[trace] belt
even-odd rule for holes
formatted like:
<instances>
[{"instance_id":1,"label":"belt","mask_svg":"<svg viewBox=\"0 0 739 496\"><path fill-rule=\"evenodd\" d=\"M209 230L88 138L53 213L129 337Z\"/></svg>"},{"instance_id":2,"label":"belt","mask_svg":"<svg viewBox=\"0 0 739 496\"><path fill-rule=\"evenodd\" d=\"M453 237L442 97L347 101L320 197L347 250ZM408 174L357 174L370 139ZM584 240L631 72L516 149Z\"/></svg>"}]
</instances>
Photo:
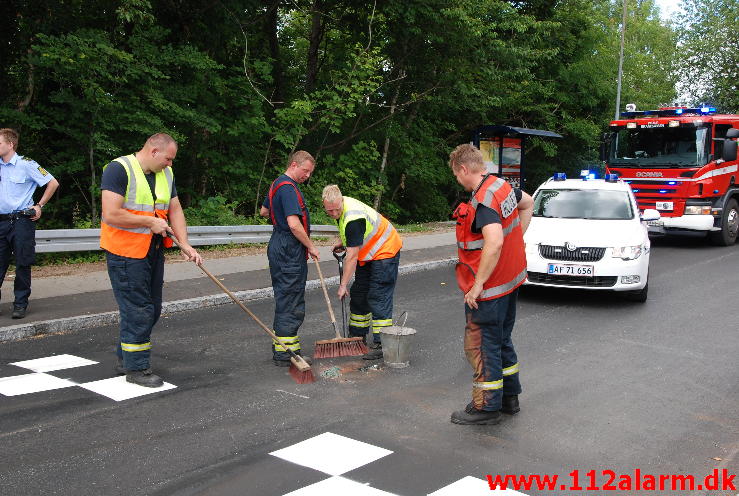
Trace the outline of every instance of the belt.
<instances>
[{"instance_id":1,"label":"belt","mask_svg":"<svg viewBox=\"0 0 739 496\"><path fill-rule=\"evenodd\" d=\"M22 211L17 211L19 212L15 212L8 214L0 214L0 221L7 220L16 220L20 218L28 218L28 216L27 215L23 215Z\"/></svg>"}]
</instances>

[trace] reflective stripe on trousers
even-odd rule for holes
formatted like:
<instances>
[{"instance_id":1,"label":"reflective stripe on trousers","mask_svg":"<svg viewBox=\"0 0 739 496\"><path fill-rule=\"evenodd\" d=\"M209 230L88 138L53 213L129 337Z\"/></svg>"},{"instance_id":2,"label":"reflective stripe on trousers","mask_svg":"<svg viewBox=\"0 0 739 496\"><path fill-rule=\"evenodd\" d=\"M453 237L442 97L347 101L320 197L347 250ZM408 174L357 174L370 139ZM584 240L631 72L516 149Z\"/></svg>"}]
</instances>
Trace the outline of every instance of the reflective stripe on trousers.
<instances>
[{"instance_id":1,"label":"reflective stripe on trousers","mask_svg":"<svg viewBox=\"0 0 739 496\"><path fill-rule=\"evenodd\" d=\"M371 326L371 320L372 314L370 313L362 315L354 314L355 313L350 313L349 325L362 328Z\"/></svg>"},{"instance_id":2,"label":"reflective stripe on trousers","mask_svg":"<svg viewBox=\"0 0 739 496\"><path fill-rule=\"evenodd\" d=\"M161 236L153 236L146 258L138 259L124 257L107 252L106 255L108 272L113 290L120 312L120 338L117 349L117 355L123 360L126 370L142 370L150 367L151 333L161 313L164 266L164 255Z\"/></svg>"},{"instance_id":3,"label":"reflective stripe on trousers","mask_svg":"<svg viewBox=\"0 0 739 496\"><path fill-rule=\"evenodd\" d=\"M400 252L391 258L371 261L361 265L357 265L354 282L350 289L350 318L353 318L353 323L350 319L349 332L351 336L365 336L369 333L370 323L379 323L391 322L393 309L393 300L394 290L397 279ZM372 332L374 342L380 342L381 325Z\"/></svg>"},{"instance_id":4,"label":"reflective stripe on trousers","mask_svg":"<svg viewBox=\"0 0 739 496\"><path fill-rule=\"evenodd\" d=\"M519 395L521 390L518 359L511 338L511 334L515 321L518 289L509 294L492 300L478 301L478 310L465 305L466 325L464 343L465 354L473 370L473 382L472 395L474 407L480 410L496 411L501 408L502 395Z\"/></svg>"},{"instance_id":5,"label":"reflective stripe on trousers","mask_svg":"<svg viewBox=\"0 0 739 496\"><path fill-rule=\"evenodd\" d=\"M301 349L299 336L295 336L291 337L280 337L281 344L276 342L277 341L273 341L273 351L276 353L282 352L287 353L287 349L291 350L296 353L300 351Z\"/></svg>"},{"instance_id":6,"label":"reflective stripe on trousers","mask_svg":"<svg viewBox=\"0 0 739 496\"><path fill-rule=\"evenodd\" d=\"M297 337L298 331L303 322L305 315L305 287L308 269L303 245L293 236L291 232L276 228L271 236L268 247L268 255L270 274L274 291L275 309L273 324L274 332L279 338L288 338L283 341L286 346L295 352L300 350L299 341ZM290 354L280 345L272 343L273 360L289 360Z\"/></svg>"}]
</instances>

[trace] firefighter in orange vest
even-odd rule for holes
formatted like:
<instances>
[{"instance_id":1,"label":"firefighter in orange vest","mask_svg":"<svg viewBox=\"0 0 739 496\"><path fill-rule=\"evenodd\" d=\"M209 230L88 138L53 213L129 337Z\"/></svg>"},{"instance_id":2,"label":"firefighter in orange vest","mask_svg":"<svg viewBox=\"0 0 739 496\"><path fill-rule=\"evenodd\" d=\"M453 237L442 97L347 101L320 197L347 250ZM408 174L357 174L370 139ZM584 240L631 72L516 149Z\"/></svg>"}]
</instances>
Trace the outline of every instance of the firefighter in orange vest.
<instances>
[{"instance_id":1,"label":"firefighter in orange vest","mask_svg":"<svg viewBox=\"0 0 739 496\"><path fill-rule=\"evenodd\" d=\"M185 217L177 195L171 166L178 149L177 144L171 136L161 133L149 137L142 149L133 154L117 158L105 167L102 177L102 213L100 246L106 253L107 267L113 290L120 312L120 340L117 348L118 364L115 371L125 375L128 382L147 387L160 387L164 381L152 372L150 366L151 332L161 313L164 264L164 247L172 247L172 240L162 235L167 232L173 233L179 242L184 258L197 264L202 263L202 257L189 245Z\"/></svg>"},{"instance_id":2,"label":"firefighter in orange vest","mask_svg":"<svg viewBox=\"0 0 739 496\"><path fill-rule=\"evenodd\" d=\"M526 280L526 262L523 235L529 224L533 210L533 202L530 196L521 190L512 188L505 180L487 173L481 152L471 144L463 144L454 149L450 155L449 164L458 182L467 191L472 191L470 201L459 206L454 212L459 260L456 270L457 282L464 295L466 320L464 346L467 358L473 369L472 400L464 410L456 411L451 415L451 422L459 424L495 424L501 421L501 413L514 414L520 410L518 396L521 391L518 360L511 338L515 318L518 287Z\"/></svg>"},{"instance_id":3,"label":"firefighter in orange vest","mask_svg":"<svg viewBox=\"0 0 739 496\"><path fill-rule=\"evenodd\" d=\"M350 310L349 335L366 338L372 328L372 339L368 346L370 350L363 358L367 360L374 360L382 357L380 330L392 325L393 295L398 273L399 260L402 241L396 229L387 219L372 208L358 200L342 195L337 185L327 185L323 191L322 198L325 211L332 218L336 220L339 228L340 241L334 245L334 250L346 248L346 256L338 293L340 300L350 294ZM354 275L355 279L350 292L346 287Z\"/></svg>"}]
</instances>

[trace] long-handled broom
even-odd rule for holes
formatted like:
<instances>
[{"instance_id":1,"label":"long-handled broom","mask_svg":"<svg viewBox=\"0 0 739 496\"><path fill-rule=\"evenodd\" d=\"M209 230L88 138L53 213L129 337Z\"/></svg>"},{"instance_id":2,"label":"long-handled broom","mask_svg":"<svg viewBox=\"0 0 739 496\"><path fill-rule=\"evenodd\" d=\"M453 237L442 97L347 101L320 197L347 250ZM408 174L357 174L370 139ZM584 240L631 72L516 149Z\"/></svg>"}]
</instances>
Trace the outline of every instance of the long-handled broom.
<instances>
[{"instance_id":1,"label":"long-handled broom","mask_svg":"<svg viewBox=\"0 0 739 496\"><path fill-rule=\"evenodd\" d=\"M341 337L338 330L333 310L331 305L323 275L318 261L314 259L318 273L331 320L335 334L334 338L326 340L316 341L314 351L314 358L331 358L349 356L358 356L366 354L368 350L361 337Z\"/></svg>"},{"instance_id":2,"label":"long-handled broom","mask_svg":"<svg viewBox=\"0 0 739 496\"><path fill-rule=\"evenodd\" d=\"M290 355L291 364L289 368L289 373L298 384L313 383L315 379L310 365L300 356L286 346L273 332L229 290L211 273L200 263L198 267L243 310L253 318L257 323L272 339L276 343L283 344L283 347ZM174 244L180 247L179 243L173 234L167 233L169 237L173 240Z\"/></svg>"}]
</instances>

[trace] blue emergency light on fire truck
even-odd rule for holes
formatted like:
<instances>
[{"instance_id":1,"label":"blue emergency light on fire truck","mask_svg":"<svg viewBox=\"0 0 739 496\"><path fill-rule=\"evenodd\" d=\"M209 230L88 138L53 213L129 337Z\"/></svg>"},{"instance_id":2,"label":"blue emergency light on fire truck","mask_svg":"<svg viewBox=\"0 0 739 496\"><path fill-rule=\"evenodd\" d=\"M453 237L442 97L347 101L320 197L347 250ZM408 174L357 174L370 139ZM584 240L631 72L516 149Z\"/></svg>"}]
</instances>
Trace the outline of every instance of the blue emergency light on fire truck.
<instances>
[{"instance_id":1,"label":"blue emergency light on fire truck","mask_svg":"<svg viewBox=\"0 0 739 496\"><path fill-rule=\"evenodd\" d=\"M606 173L618 175L621 180L630 184L641 211L650 208L660 211L660 219L649 224L651 234L684 233L706 233L713 244L727 246L735 243L739 232L739 163L737 159L737 139L739 135L739 115L717 114L715 108L708 106L694 107L663 107L657 110L637 111L634 105L630 104L620 118L610 123L610 132L605 134L600 157L606 162Z\"/></svg>"}]
</instances>

